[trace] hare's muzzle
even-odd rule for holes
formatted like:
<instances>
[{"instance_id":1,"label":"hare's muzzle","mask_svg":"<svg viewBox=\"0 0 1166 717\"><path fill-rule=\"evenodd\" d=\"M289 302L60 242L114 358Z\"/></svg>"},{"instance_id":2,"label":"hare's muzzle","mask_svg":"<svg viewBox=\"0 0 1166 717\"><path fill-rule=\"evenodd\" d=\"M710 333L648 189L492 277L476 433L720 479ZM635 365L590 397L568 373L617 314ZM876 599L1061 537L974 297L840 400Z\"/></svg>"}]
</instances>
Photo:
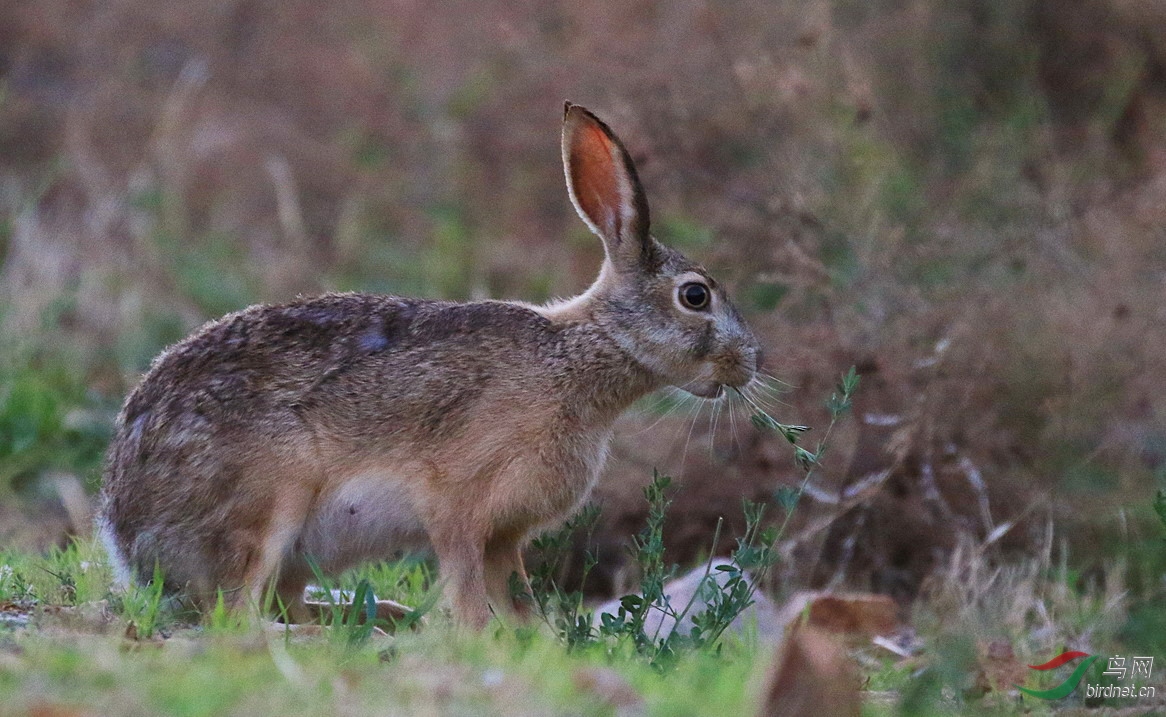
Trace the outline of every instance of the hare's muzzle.
<instances>
[{"instance_id":1,"label":"hare's muzzle","mask_svg":"<svg viewBox=\"0 0 1166 717\"><path fill-rule=\"evenodd\" d=\"M756 373L756 362L739 359L735 361L714 365L713 378L704 378L695 380L680 386L684 391L701 398L712 399L719 398L724 392L726 388L740 389L752 381Z\"/></svg>"},{"instance_id":2,"label":"hare's muzzle","mask_svg":"<svg viewBox=\"0 0 1166 717\"><path fill-rule=\"evenodd\" d=\"M762 349L750 335L749 340L743 341L739 345L733 346L725 351L713 362L712 383L716 383L716 390L711 397L719 396L725 387L740 389L753 380L762 361Z\"/></svg>"}]
</instances>

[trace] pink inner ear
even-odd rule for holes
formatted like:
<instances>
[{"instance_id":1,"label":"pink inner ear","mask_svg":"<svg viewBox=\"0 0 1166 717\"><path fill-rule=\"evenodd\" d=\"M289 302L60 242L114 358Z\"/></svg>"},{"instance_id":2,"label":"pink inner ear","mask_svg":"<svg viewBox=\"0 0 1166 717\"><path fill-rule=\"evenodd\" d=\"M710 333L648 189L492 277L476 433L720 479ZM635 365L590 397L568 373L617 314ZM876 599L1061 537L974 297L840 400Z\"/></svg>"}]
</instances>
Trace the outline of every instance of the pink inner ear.
<instances>
[{"instance_id":1,"label":"pink inner ear","mask_svg":"<svg viewBox=\"0 0 1166 717\"><path fill-rule=\"evenodd\" d=\"M577 201L581 209L598 229L612 238L618 238L621 195L612 150L612 142L599 125L585 119L572 134L570 140L569 165L572 183Z\"/></svg>"}]
</instances>

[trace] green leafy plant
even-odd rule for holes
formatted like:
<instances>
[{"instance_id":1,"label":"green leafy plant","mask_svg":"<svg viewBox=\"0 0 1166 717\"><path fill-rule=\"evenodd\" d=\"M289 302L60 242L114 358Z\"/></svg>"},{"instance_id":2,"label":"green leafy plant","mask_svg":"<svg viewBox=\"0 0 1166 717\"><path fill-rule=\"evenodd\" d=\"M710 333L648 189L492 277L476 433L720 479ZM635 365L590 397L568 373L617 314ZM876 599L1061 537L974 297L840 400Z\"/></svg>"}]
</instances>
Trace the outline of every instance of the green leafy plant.
<instances>
[{"instance_id":1,"label":"green leafy plant","mask_svg":"<svg viewBox=\"0 0 1166 717\"><path fill-rule=\"evenodd\" d=\"M800 488L782 487L773 497L786 513L779 527L764 526L765 504L743 501L746 529L727 561L710 558L691 598L683 605L673 605L664 588L677 569L665 561L663 537L670 500L666 494L672 478L656 472L643 493L649 507L646 525L633 539L630 551L640 570L639 591L620 598L616 613L601 613L596 624L592 613L584 609L581 592L563 590L557 578L557 569L571 546L571 535L583 528L589 536L598 518L598 509L592 505L557 531L538 537L532 546L541 559L531 575L531 602L569 649L601 643L628 643L652 665L665 669L682 649L718 649L725 631L755 601L756 591L778 559L775 543L781 538L806 486L825 451L834 426L849 410L860 379L853 367L842 377L837 389L826 402L832 418L822 440L811 451L798 443L809 427L777 422L744 394L740 394L755 411L750 418L757 428L781 434L793 448L795 464L805 473ZM583 569L584 578L598 561L594 553L586 551ZM718 522L710 555L717 555L722 523ZM512 581L513 592L522 595L521 586Z\"/></svg>"},{"instance_id":2,"label":"green leafy plant","mask_svg":"<svg viewBox=\"0 0 1166 717\"><path fill-rule=\"evenodd\" d=\"M591 615L583 608L583 595L581 591L567 591L562 587L559 573L570 551L574 534L584 534L589 545L600 514L598 506L589 504L560 528L536 537L532 542L532 548L539 557L529 575L530 593L526 592L515 574L511 575L510 592L519 599L527 602L562 639L569 649L594 643L595 639L590 621ZM580 583L583 584L598 560L593 551L586 550Z\"/></svg>"},{"instance_id":3,"label":"green leafy plant","mask_svg":"<svg viewBox=\"0 0 1166 717\"><path fill-rule=\"evenodd\" d=\"M783 424L772 418L757 404L741 394L756 411L751 417L752 424L759 429L778 433L793 447L795 463L804 473L802 481L798 487L782 486L775 491L774 499L783 508L785 515L778 531L778 540L783 535L794 512L815 470L819 467L821 459L828 447L830 437L838 421L849 412L860 381L856 368L852 366L841 378L839 384L826 402L826 406L830 414L830 421L822 438L812 452L798 443L810 429L805 426Z\"/></svg>"},{"instance_id":4,"label":"green leafy plant","mask_svg":"<svg viewBox=\"0 0 1166 717\"><path fill-rule=\"evenodd\" d=\"M664 668L673 664L680 650L715 647L728 626L753 602L754 585L746 572L764 573L773 563L775 531L760 528L765 506L745 502L747 529L728 561L715 565L711 557L694 595L685 605L674 605L664 589L677 570L665 560L664 532L670 500L666 494L672 478L656 472L643 493L650 509L645 527L634 537L629 551L640 569L639 591L622 597L615 613L601 613L596 624L594 614L583 607L581 592L563 590L555 572L571 546L571 536L580 529L590 532L598 518L598 509L592 506L558 530L535 539L533 546L540 558L531 575L532 601L539 614L570 649L605 643L612 652L621 644L627 644L655 667ZM588 551L584 564L584 577L597 562L596 555ZM719 524L713 547L714 555L720 532ZM681 630L690 615L690 628Z\"/></svg>"},{"instance_id":5,"label":"green leafy plant","mask_svg":"<svg viewBox=\"0 0 1166 717\"><path fill-rule=\"evenodd\" d=\"M671 484L671 477L654 472L652 481L643 491L650 508L645 528L633 539L632 554L641 569L640 593L621 597L619 609L616 616L601 617L601 634L618 635L622 633L630 636L640 652L659 652L658 634L648 635L646 628L649 611L654 607L667 611L672 610L664 591L665 582L675 574L675 567L665 565L663 533L667 510L671 502L664 493Z\"/></svg>"}]
</instances>

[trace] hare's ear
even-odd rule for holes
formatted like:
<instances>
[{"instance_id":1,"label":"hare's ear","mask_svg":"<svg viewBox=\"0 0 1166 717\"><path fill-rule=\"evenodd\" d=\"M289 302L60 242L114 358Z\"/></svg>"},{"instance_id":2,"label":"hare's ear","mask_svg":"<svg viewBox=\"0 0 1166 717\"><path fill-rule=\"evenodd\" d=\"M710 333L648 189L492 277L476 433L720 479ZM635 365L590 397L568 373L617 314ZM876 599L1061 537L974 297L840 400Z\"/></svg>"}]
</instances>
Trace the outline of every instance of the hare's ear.
<instances>
[{"instance_id":1,"label":"hare's ear","mask_svg":"<svg viewBox=\"0 0 1166 717\"><path fill-rule=\"evenodd\" d=\"M646 198L629 155L612 131L604 123L583 107L566 102L562 135L562 152L567 185L571 200L581 218L603 242L608 260L622 270L651 268L656 260L653 241L649 234L649 213Z\"/></svg>"}]
</instances>

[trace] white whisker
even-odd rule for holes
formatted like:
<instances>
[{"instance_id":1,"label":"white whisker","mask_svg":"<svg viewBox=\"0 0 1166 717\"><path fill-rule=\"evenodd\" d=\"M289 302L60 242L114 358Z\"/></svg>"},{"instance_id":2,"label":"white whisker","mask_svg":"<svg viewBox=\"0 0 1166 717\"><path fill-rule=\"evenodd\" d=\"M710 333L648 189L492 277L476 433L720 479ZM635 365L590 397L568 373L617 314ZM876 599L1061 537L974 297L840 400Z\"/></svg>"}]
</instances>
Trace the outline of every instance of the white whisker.
<instances>
[{"instance_id":1,"label":"white whisker","mask_svg":"<svg viewBox=\"0 0 1166 717\"><path fill-rule=\"evenodd\" d=\"M792 406L779 398L783 394L759 382L751 382L744 387L743 392L751 401L757 407L764 407L769 408L771 404L785 408L792 408Z\"/></svg>"},{"instance_id":2,"label":"white whisker","mask_svg":"<svg viewBox=\"0 0 1166 717\"><path fill-rule=\"evenodd\" d=\"M735 417L737 404L732 402L732 396L728 394L727 398L730 402L728 408L728 412L732 441L735 448L735 455L739 456L743 451L737 432L736 422Z\"/></svg>"},{"instance_id":3,"label":"white whisker","mask_svg":"<svg viewBox=\"0 0 1166 717\"><path fill-rule=\"evenodd\" d=\"M736 394L744 400L748 406L752 408L756 412L768 415L766 411L760 406L753 396L752 396L746 391L735 389Z\"/></svg>"},{"instance_id":4,"label":"white whisker","mask_svg":"<svg viewBox=\"0 0 1166 717\"><path fill-rule=\"evenodd\" d=\"M764 398L768 401L773 401L782 406L789 406L782 398L788 392L774 387L766 381L755 379L745 386L746 390L759 398Z\"/></svg>"},{"instance_id":5,"label":"white whisker","mask_svg":"<svg viewBox=\"0 0 1166 717\"><path fill-rule=\"evenodd\" d=\"M681 407L688 405L693 397L689 394L682 393L679 395L673 394L666 397L662 396L657 405L668 404L667 409L646 427L640 429L632 433L633 436L638 436L653 429L666 419L677 413Z\"/></svg>"},{"instance_id":6,"label":"white whisker","mask_svg":"<svg viewBox=\"0 0 1166 717\"><path fill-rule=\"evenodd\" d=\"M715 445L717 434L717 430L719 419L724 407L723 401L719 398L711 402L714 403L712 414L711 427L709 433L708 446L709 456L711 460L715 452Z\"/></svg>"},{"instance_id":7,"label":"white whisker","mask_svg":"<svg viewBox=\"0 0 1166 717\"><path fill-rule=\"evenodd\" d=\"M696 423L699 419L701 411L703 411L705 402L701 401L698 404L688 431L685 441L680 462L680 469L682 476L685 465L688 449Z\"/></svg>"},{"instance_id":8,"label":"white whisker","mask_svg":"<svg viewBox=\"0 0 1166 717\"><path fill-rule=\"evenodd\" d=\"M777 390L783 389L787 391L794 389L794 385L779 378L765 371L759 369L755 372L755 376L760 382Z\"/></svg>"}]
</instances>

